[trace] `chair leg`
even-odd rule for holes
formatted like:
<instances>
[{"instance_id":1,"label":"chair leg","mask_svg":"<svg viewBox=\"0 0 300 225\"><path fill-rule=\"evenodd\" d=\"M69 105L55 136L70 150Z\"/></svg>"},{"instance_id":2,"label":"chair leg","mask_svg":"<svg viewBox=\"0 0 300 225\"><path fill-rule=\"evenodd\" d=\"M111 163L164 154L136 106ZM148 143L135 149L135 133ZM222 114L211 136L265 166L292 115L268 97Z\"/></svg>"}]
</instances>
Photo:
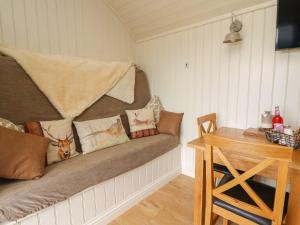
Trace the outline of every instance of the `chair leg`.
<instances>
[{"instance_id":1,"label":"chair leg","mask_svg":"<svg viewBox=\"0 0 300 225\"><path fill-rule=\"evenodd\" d=\"M229 221L227 219L223 218L223 225L229 225Z\"/></svg>"}]
</instances>

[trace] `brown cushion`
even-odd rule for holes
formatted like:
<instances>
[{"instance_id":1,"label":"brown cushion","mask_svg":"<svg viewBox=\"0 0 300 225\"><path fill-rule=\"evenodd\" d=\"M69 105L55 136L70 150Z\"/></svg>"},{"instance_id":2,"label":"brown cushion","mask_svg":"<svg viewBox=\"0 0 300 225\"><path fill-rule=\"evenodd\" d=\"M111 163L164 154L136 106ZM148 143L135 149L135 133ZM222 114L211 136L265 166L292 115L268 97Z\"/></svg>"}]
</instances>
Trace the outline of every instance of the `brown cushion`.
<instances>
[{"instance_id":1,"label":"brown cushion","mask_svg":"<svg viewBox=\"0 0 300 225\"><path fill-rule=\"evenodd\" d=\"M32 179L40 177L44 174L45 160L46 153L48 148L49 139L30 134L26 134L19 132L6 128L0 127L0 166L0 177L10 179Z\"/></svg>"},{"instance_id":2,"label":"brown cushion","mask_svg":"<svg viewBox=\"0 0 300 225\"><path fill-rule=\"evenodd\" d=\"M160 114L160 120L158 124L157 123L157 128L160 134L161 133L170 134L175 136L179 136L180 134L180 128L182 120L184 113L177 113L165 111L161 111Z\"/></svg>"}]
</instances>

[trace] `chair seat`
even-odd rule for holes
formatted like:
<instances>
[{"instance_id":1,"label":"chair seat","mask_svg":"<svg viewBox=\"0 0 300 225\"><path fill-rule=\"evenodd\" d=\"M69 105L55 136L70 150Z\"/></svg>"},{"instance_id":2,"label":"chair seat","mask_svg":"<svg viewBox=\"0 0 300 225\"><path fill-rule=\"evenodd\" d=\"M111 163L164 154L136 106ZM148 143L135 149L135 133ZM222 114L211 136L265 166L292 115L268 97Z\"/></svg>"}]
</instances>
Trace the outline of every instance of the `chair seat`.
<instances>
[{"instance_id":1,"label":"chair seat","mask_svg":"<svg viewBox=\"0 0 300 225\"><path fill-rule=\"evenodd\" d=\"M271 225L272 221L268 219L262 217L238 208L227 203L219 199L215 198L213 200L214 204L225 209L238 215L254 222L261 225ZM256 193L265 203L267 205L272 209L274 204L275 194L275 188L269 186L258 182L256 182L250 179L247 182L249 185ZM252 205L257 206L255 203L248 195L240 185L238 185L224 192L224 194L244 202ZM225 183L226 183L234 178L229 175L225 175L220 182L218 186L220 186ZM284 216L287 211L289 193L286 193L285 199L284 212Z\"/></svg>"},{"instance_id":2,"label":"chair seat","mask_svg":"<svg viewBox=\"0 0 300 225\"><path fill-rule=\"evenodd\" d=\"M229 171L227 167L216 163L215 162L213 166L214 170L215 171L221 173L223 173L225 175L233 176L232 175L230 171ZM241 174L245 172L244 171L239 170L237 171Z\"/></svg>"},{"instance_id":3,"label":"chair seat","mask_svg":"<svg viewBox=\"0 0 300 225\"><path fill-rule=\"evenodd\" d=\"M228 167L218 164L214 163L213 167L214 169L214 171L225 174L226 175L231 175L230 171L226 168Z\"/></svg>"}]
</instances>

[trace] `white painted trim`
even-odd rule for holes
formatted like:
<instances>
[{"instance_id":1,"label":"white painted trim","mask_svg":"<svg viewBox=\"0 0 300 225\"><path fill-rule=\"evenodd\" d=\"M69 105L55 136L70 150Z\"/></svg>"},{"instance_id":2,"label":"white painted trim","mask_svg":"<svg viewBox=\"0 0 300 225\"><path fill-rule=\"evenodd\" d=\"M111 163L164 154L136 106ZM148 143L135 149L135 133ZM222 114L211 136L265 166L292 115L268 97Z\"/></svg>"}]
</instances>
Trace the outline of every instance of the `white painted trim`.
<instances>
[{"instance_id":1,"label":"white painted trim","mask_svg":"<svg viewBox=\"0 0 300 225\"><path fill-rule=\"evenodd\" d=\"M87 225L105 225L107 224L125 212L133 206L160 188L168 183L172 180L177 176L181 174L181 170L180 168L169 172L169 173L159 178L158 180L151 184L146 186L141 190L137 192L132 195L126 200L115 206L103 214L96 217L92 220L87 223L84 224Z\"/></svg>"},{"instance_id":2,"label":"white painted trim","mask_svg":"<svg viewBox=\"0 0 300 225\"><path fill-rule=\"evenodd\" d=\"M182 27L158 34L145 38L138 40L136 40L136 43L140 43L145 42L162 37L188 30L193 29L197 27L216 22L226 19L231 18L232 14L236 15L237 16L254 11L270 7L277 5L277 1L275 0L270 0L270 1L263 3L250 7L243 9L235 11L231 13L226 14L219 16L206 20L196 23L186 26Z\"/></svg>"}]
</instances>

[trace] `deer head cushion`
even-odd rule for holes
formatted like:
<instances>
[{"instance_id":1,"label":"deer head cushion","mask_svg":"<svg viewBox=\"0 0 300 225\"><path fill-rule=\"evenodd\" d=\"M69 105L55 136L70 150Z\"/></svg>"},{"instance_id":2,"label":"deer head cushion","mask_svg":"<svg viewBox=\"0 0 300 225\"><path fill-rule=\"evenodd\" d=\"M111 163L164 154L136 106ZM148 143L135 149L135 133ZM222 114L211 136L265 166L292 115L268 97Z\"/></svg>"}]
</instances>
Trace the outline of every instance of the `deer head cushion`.
<instances>
[{"instance_id":1,"label":"deer head cushion","mask_svg":"<svg viewBox=\"0 0 300 225\"><path fill-rule=\"evenodd\" d=\"M49 138L51 140L47 152L47 164L49 165L53 163L68 159L77 155L76 148L74 141L72 129L72 122L69 118L65 120L44 121L38 122L29 122L25 123L26 130L30 133Z\"/></svg>"},{"instance_id":2,"label":"deer head cushion","mask_svg":"<svg viewBox=\"0 0 300 225\"><path fill-rule=\"evenodd\" d=\"M142 109L136 110L126 110L126 114L127 114L130 127L131 136L133 139L142 137L155 135L158 134L155 123L154 114L153 109L149 109L143 108Z\"/></svg>"}]
</instances>

